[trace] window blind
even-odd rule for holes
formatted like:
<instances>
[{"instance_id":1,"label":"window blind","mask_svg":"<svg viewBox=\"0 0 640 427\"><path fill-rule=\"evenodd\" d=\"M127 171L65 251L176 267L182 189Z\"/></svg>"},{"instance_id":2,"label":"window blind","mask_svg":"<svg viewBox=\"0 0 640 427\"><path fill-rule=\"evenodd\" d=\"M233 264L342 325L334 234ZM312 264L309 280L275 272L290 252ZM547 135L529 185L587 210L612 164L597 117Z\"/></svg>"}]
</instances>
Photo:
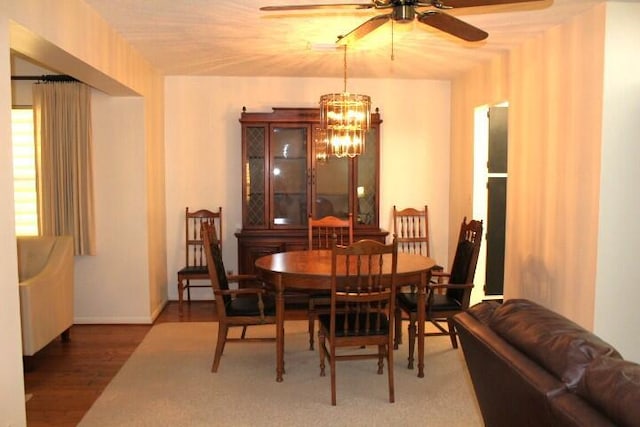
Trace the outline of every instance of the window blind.
<instances>
[{"instance_id":1,"label":"window blind","mask_svg":"<svg viewBox=\"0 0 640 427\"><path fill-rule=\"evenodd\" d=\"M13 155L14 192L16 234L20 236L31 235L38 235L38 220L36 174L36 155L34 137L33 112L31 108L12 109L12 133Z\"/></svg>"}]
</instances>

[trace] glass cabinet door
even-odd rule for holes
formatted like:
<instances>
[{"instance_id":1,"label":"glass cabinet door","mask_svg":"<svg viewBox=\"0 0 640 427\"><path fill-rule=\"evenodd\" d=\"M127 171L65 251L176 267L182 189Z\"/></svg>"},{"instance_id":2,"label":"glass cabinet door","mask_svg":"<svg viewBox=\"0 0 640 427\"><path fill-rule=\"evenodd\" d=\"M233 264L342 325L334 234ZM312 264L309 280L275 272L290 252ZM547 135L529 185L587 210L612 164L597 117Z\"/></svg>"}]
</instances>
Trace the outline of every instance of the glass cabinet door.
<instances>
[{"instance_id":1,"label":"glass cabinet door","mask_svg":"<svg viewBox=\"0 0 640 427\"><path fill-rule=\"evenodd\" d=\"M348 214L353 211L350 205L349 194L349 159L345 157L339 158L326 155L326 142L319 139L324 138L324 134L318 129L314 129L315 159L315 166L313 172L313 203L312 210L314 218L317 219L330 215L345 219L348 218Z\"/></svg>"},{"instance_id":2,"label":"glass cabinet door","mask_svg":"<svg viewBox=\"0 0 640 427\"><path fill-rule=\"evenodd\" d=\"M376 128L371 128L367 134L364 154L357 156L356 199L356 211L354 214L354 222L359 225L368 226L377 226L378 222L378 206L377 201L378 197L377 193L378 183L378 150Z\"/></svg>"},{"instance_id":3,"label":"glass cabinet door","mask_svg":"<svg viewBox=\"0 0 640 427\"><path fill-rule=\"evenodd\" d=\"M243 222L246 227L255 228L260 228L265 226L267 221L266 212L266 185L267 181L265 176L266 154L266 136L267 130L266 126L249 126L245 130L244 135L245 139L244 154L245 163L244 166L244 185L243 192L245 209Z\"/></svg>"},{"instance_id":4,"label":"glass cabinet door","mask_svg":"<svg viewBox=\"0 0 640 427\"><path fill-rule=\"evenodd\" d=\"M270 172L272 204L271 220L274 228L295 228L306 227L308 211L308 169L309 126L295 126L275 125L271 127L270 150L271 155Z\"/></svg>"}]
</instances>

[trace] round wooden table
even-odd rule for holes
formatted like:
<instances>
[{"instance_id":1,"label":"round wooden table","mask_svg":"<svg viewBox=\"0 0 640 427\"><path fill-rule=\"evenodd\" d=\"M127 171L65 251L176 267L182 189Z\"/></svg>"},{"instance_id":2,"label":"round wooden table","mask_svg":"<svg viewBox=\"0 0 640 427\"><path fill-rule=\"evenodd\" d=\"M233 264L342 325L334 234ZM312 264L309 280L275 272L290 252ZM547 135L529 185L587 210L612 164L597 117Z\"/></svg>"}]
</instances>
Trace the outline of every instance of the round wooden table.
<instances>
[{"instance_id":1,"label":"round wooden table","mask_svg":"<svg viewBox=\"0 0 640 427\"><path fill-rule=\"evenodd\" d=\"M284 366L284 290L312 291L329 290L331 285L331 250L305 250L276 253L258 258L255 263L256 273L264 282L272 286L276 292L276 338L277 356L276 379L279 383L283 380ZM431 269L436 265L433 259L416 254L398 253L398 257L396 279L398 288L408 285L418 285L418 377L424 377L424 361L425 291L431 275ZM390 262L384 262L384 266L390 275Z\"/></svg>"}]
</instances>

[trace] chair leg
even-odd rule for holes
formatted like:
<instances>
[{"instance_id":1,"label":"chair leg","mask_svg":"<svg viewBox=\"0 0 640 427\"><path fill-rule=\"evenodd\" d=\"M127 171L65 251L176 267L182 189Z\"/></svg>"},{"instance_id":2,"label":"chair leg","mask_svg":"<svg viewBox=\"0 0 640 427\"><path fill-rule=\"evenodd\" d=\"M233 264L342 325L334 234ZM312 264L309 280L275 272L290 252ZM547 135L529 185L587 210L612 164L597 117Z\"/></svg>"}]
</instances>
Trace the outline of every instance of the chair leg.
<instances>
[{"instance_id":1,"label":"chair leg","mask_svg":"<svg viewBox=\"0 0 640 427\"><path fill-rule=\"evenodd\" d=\"M325 376L325 349L326 339L323 331L320 329L318 333L319 352L320 360L320 376Z\"/></svg>"},{"instance_id":2,"label":"chair leg","mask_svg":"<svg viewBox=\"0 0 640 427\"><path fill-rule=\"evenodd\" d=\"M402 343L402 314L400 308L396 307L394 315L395 316L394 327L394 349L398 349L400 344Z\"/></svg>"},{"instance_id":3,"label":"chair leg","mask_svg":"<svg viewBox=\"0 0 640 427\"><path fill-rule=\"evenodd\" d=\"M454 323L452 317L449 317L447 320L449 330L449 334L453 349L457 349L458 347L456 332Z\"/></svg>"},{"instance_id":4,"label":"chair leg","mask_svg":"<svg viewBox=\"0 0 640 427\"><path fill-rule=\"evenodd\" d=\"M219 323L217 342L216 347L214 359L211 371L216 374L219 365L226 341L228 330L228 326L224 323Z\"/></svg>"},{"instance_id":5,"label":"chair leg","mask_svg":"<svg viewBox=\"0 0 640 427\"><path fill-rule=\"evenodd\" d=\"M414 369L414 355L416 339L417 331L416 324L416 320L411 315L410 317L408 327L409 352L408 361L408 369Z\"/></svg>"},{"instance_id":6,"label":"chair leg","mask_svg":"<svg viewBox=\"0 0 640 427\"><path fill-rule=\"evenodd\" d=\"M179 314L179 316L182 316L183 312L183 298L184 284L181 278L180 279L179 277L177 286L178 294Z\"/></svg>"},{"instance_id":7,"label":"chair leg","mask_svg":"<svg viewBox=\"0 0 640 427\"><path fill-rule=\"evenodd\" d=\"M309 350L314 351L314 343L315 321L315 312L313 303L310 298L308 310L308 321L309 343Z\"/></svg>"},{"instance_id":8,"label":"chair leg","mask_svg":"<svg viewBox=\"0 0 640 427\"><path fill-rule=\"evenodd\" d=\"M384 351L385 347L384 345L379 345L378 348L378 369L377 373L380 375L383 374L384 365L384 361L385 353L384 355L385 349Z\"/></svg>"},{"instance_id":9,"label":"chair leg","mask_svg":"<svg viewBox=\"0 0 640 427\"><path fill-rule=\"evenodd\" d=\"M336 366L335 349L333 345L334 344L330 344L331 348L330 360L331 378L331 395L332 405L336 407Z\"/></svg>"},{"instance_id":10,"label":"chair leg","mask_svg":"<svg viewBox=\"0 0 640 427\"><path fill-rule=\"evenodd\" d=\"M245 339L247 328L246 324L245 327L244 325L241 333L241 337L239 338L244 339Z\"/></svg>"},{"instance_id":11,"label":"chair leg","mask_svg":"<svg viewBox=\"0 0 640 427\"><path fill-rule=\"evenodd\" d=\"M387 368L388 372L389 392L389 400L392 404L395 400L394 386L393 355L393 351L387 347L387 362L388 366Z\"/></svg>"}]
</instances>

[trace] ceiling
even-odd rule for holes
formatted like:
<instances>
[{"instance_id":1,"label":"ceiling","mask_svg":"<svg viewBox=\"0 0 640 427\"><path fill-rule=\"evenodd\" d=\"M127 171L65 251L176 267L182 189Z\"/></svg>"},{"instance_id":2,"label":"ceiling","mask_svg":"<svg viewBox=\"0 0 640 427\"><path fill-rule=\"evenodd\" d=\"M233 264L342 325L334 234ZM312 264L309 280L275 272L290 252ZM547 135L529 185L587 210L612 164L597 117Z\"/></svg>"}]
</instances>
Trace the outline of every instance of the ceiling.
<instances>
[{"instance_id":1,"label":"ceiling","mask_svg":"<svg viewBox=\"0 0 640 427\"><path fill-rule=\"evenodd\" d=\"M165 75L324 77L343 77L343 51L332 49L337 36L348 32L370 18L387 11L374 10L330 9L284 12L263 12L258 9L266 5L341 3L339 0L84 0L93 8L120 34ZM392 26L389 22L347 49L348 76L363 78L449 79L468 68L570 19L570 18L605 0L542 0L514 5L486 6L455 10L448 12L489 33L489 38L481 42L463 42L444 33L416 22L405 31L395 23L392 42Z\"/></svg>"}]
</instances>

